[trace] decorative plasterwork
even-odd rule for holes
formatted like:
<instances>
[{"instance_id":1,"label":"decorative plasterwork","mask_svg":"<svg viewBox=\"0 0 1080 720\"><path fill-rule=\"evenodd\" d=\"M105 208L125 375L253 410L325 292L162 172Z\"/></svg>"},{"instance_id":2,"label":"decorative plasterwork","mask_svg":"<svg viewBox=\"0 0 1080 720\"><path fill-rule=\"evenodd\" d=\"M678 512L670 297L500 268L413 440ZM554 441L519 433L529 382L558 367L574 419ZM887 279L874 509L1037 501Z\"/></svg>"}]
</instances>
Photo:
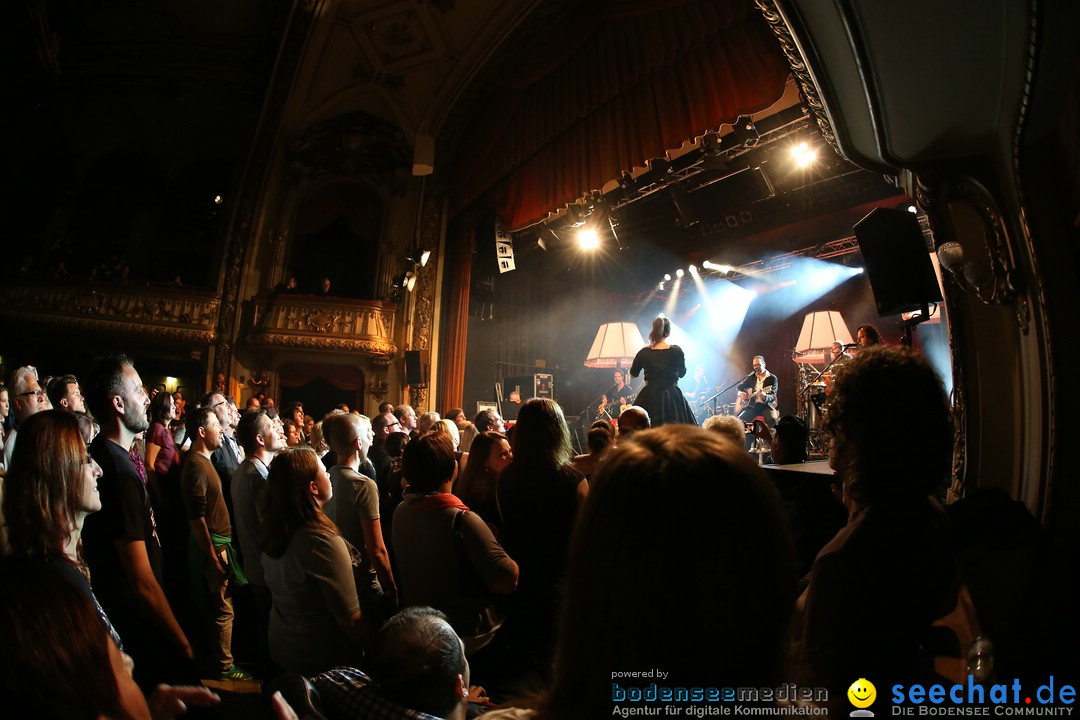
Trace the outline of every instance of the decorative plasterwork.
<instances>
[{"instance_id":1,"label":"decorative plasterwork","mask_svg":"<svg viewBox=\"0 0 1080 720\"><path fill-rule=\"evenodd\" d=\"M810 72L791 31L777 6L775 0L755 0L756 4L775 35L792 71L793 76L799 85L801 97L806 105L812 112L822 136L839 154L843 155L837 142L834 130L818 88Z\"/></svg>"},{"instance_id":2,"label":"decorative plasterwork","mask_svg":"<svg viewBox=\"0 0 1080 720\"><path fill-rule=\"evenodd\" d=\"M361 174L373 174L387 176L411 167L412 153L402 131L396 126L361 112L356 112L311 125L288 149L291 174L312 177L331 175L355 176Z\"/></svg>"},{"instance_id":3,"label":"decorative plasterwork","mask_svg":"<svg viewBox=\"0 0 1080 720\"><path fill-rule=\"evenodd\" d=\"M371 301L336 299L325 301L319 298L299 296L278 295L271 298L261 321L249 340L251 345L269 348L294 348L357 353L362 353L374 359L389 359L398 352L393 339L396 308Z\"/></svg>"},{"instance_id":4,"label":"decorative plasterwork","mask_svg":"<svg viewBox=\"0 0 1080 720\"><path fill-rule=\"evenodd\" d=\"M57 286L16 285L0 288L0 315L63 326L110 332L172 339L195 343L210 343L214 341L219 308L219 297L216 293L172 289L131 286Z\"/></svg>"}]
</instances>

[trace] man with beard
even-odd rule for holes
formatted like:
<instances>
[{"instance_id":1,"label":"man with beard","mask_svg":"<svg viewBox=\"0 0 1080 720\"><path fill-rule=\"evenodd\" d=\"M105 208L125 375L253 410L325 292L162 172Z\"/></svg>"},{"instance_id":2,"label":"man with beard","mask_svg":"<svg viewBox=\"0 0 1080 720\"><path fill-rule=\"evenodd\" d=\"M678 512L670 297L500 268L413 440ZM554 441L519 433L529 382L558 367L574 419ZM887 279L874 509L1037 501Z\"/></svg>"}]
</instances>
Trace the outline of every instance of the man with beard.
<instances>
[{"instance_id":1,"label":"man with beard","mask_svg":"<svg viewBox=\"0 0 1080 720\"><path fill-rule=\"evenodd\" d=\"M135 680L146 690L164 682L172 684L197 681L193 663L193 651L163 591L162 553L149 494L128 453L135 435L148 429L147 407L150 402L131 360L124 355L111 355L93 360L86 387L86 402L102 429L89 450L104 472L98 483L103 509L89 517L83 531L84 552L92 574L95 593L135 663Z\"/></svg>"}]
</instances>

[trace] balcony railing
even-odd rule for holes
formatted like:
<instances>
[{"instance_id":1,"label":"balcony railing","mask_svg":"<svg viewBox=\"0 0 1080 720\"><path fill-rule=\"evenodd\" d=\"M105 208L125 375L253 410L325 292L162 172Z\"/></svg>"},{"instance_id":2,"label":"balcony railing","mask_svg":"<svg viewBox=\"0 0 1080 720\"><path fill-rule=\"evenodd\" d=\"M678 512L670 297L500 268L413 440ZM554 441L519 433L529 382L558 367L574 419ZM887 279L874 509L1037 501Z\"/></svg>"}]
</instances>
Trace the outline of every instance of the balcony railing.
<instances>
[{"instance_id":1,"label":"balcony railing","mask_svg":"<svg viewBox=\"0 0 1080 720\"><path fill-rule=\"evenodd\" d=\"M292 348L365 353L374 357L390 358L397 353L394 336L396 305L380 301L284 294L273 294L256 297L256 312L255 329L249 338L249 344L269 348Z\"/></svg>"},{"instance_id":2,"label":"balcony railing","mask_svg":"<svg viewBox=\"0 0 1080 720\"><path fill-rule=\"evenodd\" d=\"M77 282L19 282L0 285L0 315L14 319L89 330L170 339L194 343L210 343L214 342L221 295L215 292L166 286Z\"/></svg>"}]
</instances>

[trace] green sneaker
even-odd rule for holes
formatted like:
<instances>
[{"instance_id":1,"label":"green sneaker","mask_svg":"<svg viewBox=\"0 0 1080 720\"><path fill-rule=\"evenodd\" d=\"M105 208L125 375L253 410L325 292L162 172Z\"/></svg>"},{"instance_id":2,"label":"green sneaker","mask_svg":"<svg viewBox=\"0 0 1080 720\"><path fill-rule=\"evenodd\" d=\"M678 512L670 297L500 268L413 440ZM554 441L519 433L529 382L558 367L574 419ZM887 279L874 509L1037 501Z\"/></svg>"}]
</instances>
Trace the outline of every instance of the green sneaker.
<instances>
[{"instance_id":1,"label":"green sneaker","mask_svg":"<svg viewBox=\"0 0 1080 720\"><path fill-rule=\"evenodd\" d=\"M218 679L222 681L242 681L254 679L255 676L239 667L234 665L228 670L221 672Z\"/></svg>"}]
</instances>

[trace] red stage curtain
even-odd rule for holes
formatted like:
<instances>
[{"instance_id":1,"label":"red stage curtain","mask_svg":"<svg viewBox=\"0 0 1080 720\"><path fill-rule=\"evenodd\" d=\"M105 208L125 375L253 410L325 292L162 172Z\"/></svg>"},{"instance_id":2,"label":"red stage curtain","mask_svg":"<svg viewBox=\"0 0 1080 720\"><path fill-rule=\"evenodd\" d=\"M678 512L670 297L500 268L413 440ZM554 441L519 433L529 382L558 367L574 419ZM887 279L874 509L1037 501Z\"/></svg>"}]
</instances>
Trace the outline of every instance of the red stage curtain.
<instances>
[{"instance_id":1,"label":"red stage curtain","mask_svg":"<svg viewBox=\"0 0 1080 720\"><path fill-rule=\"evenodd\" d=\"M747 0L611 0L606 3L578 4L556 21L545 39L524 50L513 68L491 94L460 143L453 169L451 215L486 195L483 206L497 210L509 229L521 229L636 166L743 114L764 110L781 97L790 70L775 38L758 11Z\"/></svg>"},{"instance_id":2,"label":"red stage curtain","mask_svg":"<svg viewBox=\"0 0 1080 720\"><path fill-rule=\"evenodd\" d=\"M465 362L468 330L472 264L476 224L471 213L467 213L465 218L461 218L454 225L456 237L445 244L449 252L447 272L448 286L445 299L446 319L441 341L439 370L437 408L446 409L463 406Z\"/></svg>"}]
</instances>

